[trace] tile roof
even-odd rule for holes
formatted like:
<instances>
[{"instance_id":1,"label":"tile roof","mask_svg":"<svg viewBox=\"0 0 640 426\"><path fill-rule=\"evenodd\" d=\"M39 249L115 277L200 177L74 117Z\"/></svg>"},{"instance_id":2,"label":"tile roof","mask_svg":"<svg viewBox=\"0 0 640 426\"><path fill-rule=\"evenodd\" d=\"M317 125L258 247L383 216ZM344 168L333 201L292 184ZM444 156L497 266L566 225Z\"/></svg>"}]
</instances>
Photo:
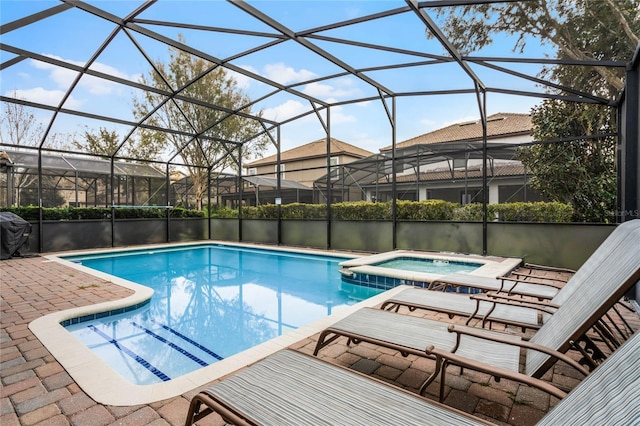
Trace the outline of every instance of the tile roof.
<instances>
[{"instance_id":1,"label":"tile roof","mask_svg":"<svg viewBox=\"0 0 640 426\"><path fill-rule=\"evenodd\" d=\"M451 170L446 168L420 173L420 181L447 181L459 179L464 179L465 175L464 169L455 169L452 176ZM520 163L512 163L510 164L498 164L488 170L488 177L494 177L521 176L525 173L524 166ZM482 166L473 166L467 169L467 179L482 178ZM396 177L398 183L415 182L416 178L414 173L409 175L400 175Z\"/></svg>"},{"instance_id":2,"label":"tile roof","mask_svg":"<svg viewBox=\"0 0 640 426\"><path fill-rule=\"evenodd\" d=\"M446 142L463 141L476 141L482 139L482 126L479 120L470 122L458 123L397 143L395 148L404 148L412 146ZM487 117L487 135L489 139L494 138L518 135L529 135L532 128L531 116L528 114L506 113L498 113ZM381 152L388 151L392 149L391 145L380 149Z\"/></svg>"},{"instance_id":3,"label":"tile roof","mask_svg":"<svg viewBox=\"0 0 640 426\"><path fill-rule=\"evenodd\" d=\"M313 158L322 157L326 155L326 139L320 139L286 151L281 152L281 161L284 162ZM358 158L365 158L373 155L373 153L331 137L330 152L332 155L345 154ZM276 154L244 165L247 167L253 167L271 164L276 164L277 160Z\"/></svg>"}]
</instances>

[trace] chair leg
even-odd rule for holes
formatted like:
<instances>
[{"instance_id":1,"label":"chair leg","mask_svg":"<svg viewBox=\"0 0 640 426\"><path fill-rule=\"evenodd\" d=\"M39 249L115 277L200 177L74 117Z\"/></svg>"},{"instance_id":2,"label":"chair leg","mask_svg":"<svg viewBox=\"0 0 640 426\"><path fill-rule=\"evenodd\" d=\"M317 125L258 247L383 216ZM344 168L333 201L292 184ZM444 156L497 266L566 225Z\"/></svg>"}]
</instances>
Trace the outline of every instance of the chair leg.
<instances>
[{"instance_id":1,"label":"chair leg","mask_svg":"<svg viewBox=\"0 0 640 426\"><path fill-rule=\"evenodd\" d=\"M440 373L441 377L440 376L439 397L439 402L443 403L444 397L444 391L446 376L446 369L448 364L446 360L445 360L442 365Z\"/></svg>"},{"instance_id":2,"label":"chair leg","mask_svg":"<svg viewBox=\"0 0 640 426\"><path fill-rule=\"evenodd\" d=\"M419 390L419 395L423 395L426 389L435 379L440 371L442 367L442 363L443 363L442 357L436 355L435 369L433 373L427 378L421 386Z\"/></svg>"}]
</instances>

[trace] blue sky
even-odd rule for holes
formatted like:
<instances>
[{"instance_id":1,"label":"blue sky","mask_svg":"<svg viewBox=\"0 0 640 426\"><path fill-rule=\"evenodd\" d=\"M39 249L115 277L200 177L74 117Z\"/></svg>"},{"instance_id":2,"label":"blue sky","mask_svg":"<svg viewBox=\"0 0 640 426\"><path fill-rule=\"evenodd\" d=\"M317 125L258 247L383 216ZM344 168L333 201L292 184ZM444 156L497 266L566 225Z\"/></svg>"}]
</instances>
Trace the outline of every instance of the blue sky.
<instances>
[{"instance_id":1,"label":"blue sky","mask_svg":"<svg viewBox=\"0 0 640 426\"><path fill-rule=\"evenodd\" d=\"M72 9L3 35L1 43L81 66L85 64L114 28L112 23L76 9ZM407 5L399 1L259 1L250 3L295 32ZM479 117L475 95L442 95L423 97L398 97L397 102L397 118L396 137L399 142L453 123ZM275 47L233 60L231 64L284 84L291 84L342 71L337 65L321 59L299 44L288 41ZM137 17L142 19L167 21L275 33L273 29L247 15L236 6L219 0L181 1L160 0ZM35 60L28 59L2 70L0 76L0 94L56 106L77 74L73 71ZM381 20L327 31L323 35L422 52L444 54L444 49L434 40L426 39L424 25L410 12ZM370 102L334 107L331 112L331 136L373 152L391 144L391 127L381 101ZM132 98L142 96L136 89L90 76L84 76L63 107L132 121ZM466 89L473 87L468 76L456 64L440 64L408 69L367 72L368 76L398 93L419 90ZM222 59L267 42L269 38L230 34L216 34L188 29L143 25L147 28L174 39L181 33L190 46ZM121 31L93 64L92 69L136 81L151 68L128 37ZM296 89L325 101L339 101L376 95L377 91L358 77L347 76L304 85ZM359 49L322 40L311 40L318 46L355 68L368 67L414 61L420 59L394 53ZM294 123L282 126L282 147L288 149L325 137L324 130L315 116L311 115ZM267 99L257 105L269 119L281 120L310 109L309 103L301 98L282 93ZM0 0L1 23L5 24L58 4L54 1L20 0ZM70 116L60 116L50 132L65 134L106 127L124 135L130 127ZM527 113L541 99L490 94L487 99L488 113L505 112ZM533 85L474 65L474 71L487 86L520 90L541 91ZM141 1L101 1L88 2L117 16L125 16L140 5ZM137 41L152 59L167 60L167 46L134 32ZM512 56L513 38L500 37L495 44L474 55L491 56ZM238 83L252 99L260 97L272 89L259 82L237 74ZM521 57L540 57L546 53L539 42L532 42ZM46 126L52 113L33 110ZM15 54L1 50L0 62L11 60ZM520 71L536 74L537 66L519 66Z\"/></svg>"}]
</instances>

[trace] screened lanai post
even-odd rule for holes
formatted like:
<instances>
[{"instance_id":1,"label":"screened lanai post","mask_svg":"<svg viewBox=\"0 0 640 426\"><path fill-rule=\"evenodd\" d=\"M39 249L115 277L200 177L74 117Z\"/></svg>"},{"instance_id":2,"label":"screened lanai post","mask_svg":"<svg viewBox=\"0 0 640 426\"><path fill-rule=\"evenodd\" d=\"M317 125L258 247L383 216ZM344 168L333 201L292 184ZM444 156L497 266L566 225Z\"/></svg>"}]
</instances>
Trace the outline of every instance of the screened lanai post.
<instances>
[{"instance_id":1,"label":"screened lanai post","mask_svg":"<svg viewBox=\"0 0 640 426\"><path fill-rule=\"evenodd\" d=\"M238 147L238 171L236 183L238 190L238 237L238 241L242 241L243 237L242 228L242 207L243 189L242 166L242 147L241 143Z\"/></svg>"},{"instance_id":2,"label":"screened lanai post","mask_svg":"<svg viewBox=\"0 0 640 426\"><path fill-rule=\"evenodd\" d=\"M171 242L171 202L169 201L169 197L168 184L167 187L167 208L165 209L167 212L167 217L166 236L166 240L168 243ZM167 162L167 180L169 177L169 165Z\"/></svg>"},{"instance_id":3,"label":"screened lanai post","mask_svg":"<svg viewBox=\"0 0 640 426\"><path fill-rule=\"evenodd\" d=\"M326 179L326 191L327 191L325 200L326 204L326 214L327 220L326 224L327 242L326 248L330 249L332 245L331 236L331 231L332 229L331 224L332 220L331 209L331 198L332 194L331 187L331 172L330 149L330 134L327 130L326 143L326 166L327 170ZM329 109L327 109L327 118L329 115Z\"/></svg>"},{"instance_id":4,"label":"screened lanai post","mask_svg":"<svg viewBox=\"0 0 640 426\"><path fill-rule=\"evenodd\" d=\"M276 202L277 208L277 244L280 245L282 244L282 229L281 206L282 201L281 184L281 139L280 126L277 126L277 135L276 139L277 155L277 166L278 174L277 172L276 190L277 198Z\"/></svg>"},{"instance_id":5,"label":"screened lanai post","mask_svg":"<svg viewBox=\"0 0 640 426\"><path fill-rule=\"evenodd\" d=\"M483 246L482 250L482 254L486 256L488 251L487 235L488 229L487 221L488 222L487 214L488 192L487 165L487 126L486 103L486 92L483 90L478 92L478 99L480 108L482 128L482 159L483 163L482 172L482 242Z\"/></svg>"},{"instance_id":6,"label":"screened lanai post","mask_svg":"<svg viewBox=\"0 0 640 426\"><path fill-rule=\"evenodd\" d=\"M169 242L170 238L170 226L169 222L170 218L170 210L171 206L170 195L170 187L169 162L167 162L166 169L166 176L165 180L166 184L166 197L167 203L166 201L167 209L166 207L167 215L166 238L167 242Z\"/></svg>"},{"instance_id":7,"label":"screened lanai post","mask_svg":"<svg viewBox=\"0 0 640 426\"><path fill-rule=\"evenodd\" d=\"M207 219L207 239L211 239L211 207L212 209L211 200L211 173L213 166L209 166L207 170L208 170L207 177L207 213L206 217Z\"/></svg>"},{"instance_id":8,"label":"screened lanai post","mask_svg":"<svg viewBox=\"0 0 640 426\"><path fill-rule=\"evenodd\" d=\"M112 154L110 157L110 180L111 186L110 190L111 194L111 238L111 246L115 248L115 170L114 157Z\"/></svg>"},{"instance_id":9,"label":"screened lanai post","mask_svg":"<svg viewBox=\"0 0 640 426\"><path fill-rule=\"evenodd\" d=\"M421 152L418 148L416 155L416 201L420 201L421 200L420 193L420 182L421 184L420 177L420 157Z\"/></svg>"},{"instance_id":10,"label":"screened lanai post","mask_svg":"<svg viewBox=\"0 0 640 426\"><path fill-rule=\"evenodd\" d=\"M636 50L632 61L627 68L626 75L626 83L618 113L618 213L615 218L620 222L640 217L640 186L638 185L640 161L640 98L640 43Z\"/></svg>"},{"instance_id":11,"label":"screened lanai post","mask_svg":"<svg viewBox=\"0 0 640 426\"><path fill-rule=\"evenodd\" d=\"M390 119L392 130L392 171L392 248L394 251L397 247L397 237L396 233L397 229L397 211L396 213L397 205L397 184L396 167L395 163L396 159L396 99L394 95L392 98L392 109Z\"/></svg>"},{"instance_id":12,"label":"screened lanai post","mask_svg":"<svg viewBox=\"0 0 640 426\"><path fill-rule=\"evenodd\" d=\"M39 251L42 252L44 251L43 244L43 212L42 210L43 206L42 200L43 198L42 193L43 189L42 184L42 144L40 144L38 148L38 191L39 217L38 221L39 229L39 240L40 242L39 247Z\"/></svg>"},{"instance_id":13,"label":"screened lanai post","mask_svg":"<svg viewBox=\"0 0 640 426\"><path fill-rule=\"evenodd\" d=\"M331 112L330 107L326 107L326 124L325 128L326 132L326 166L327 170L326 179L327 192L326 201L327 230L327 249L331 249L332 245L331 236L332 226L331 228L332 218L331 209L332 199L331 176L331 153L330 112Z\"/></svg>"}]
</instances>

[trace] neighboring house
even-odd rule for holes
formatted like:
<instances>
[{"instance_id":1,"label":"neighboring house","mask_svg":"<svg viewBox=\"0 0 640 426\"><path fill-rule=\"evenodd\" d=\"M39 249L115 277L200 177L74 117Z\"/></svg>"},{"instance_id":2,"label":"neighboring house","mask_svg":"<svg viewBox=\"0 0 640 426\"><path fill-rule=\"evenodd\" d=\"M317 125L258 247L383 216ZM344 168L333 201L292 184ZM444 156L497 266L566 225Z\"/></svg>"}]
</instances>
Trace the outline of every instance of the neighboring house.
<instances>
[{"instance_id":1,"label":"neighboring house","mask_svg":"<svg viewBox=\"0 0 640 426\"><path fill-rule=\"evenodd\" d=\"M280 153L280 163L281 179L297 182L311 188L316 180L327 173L327 143L326 139L321 139ZM373 153L333 138L330 138L330 158L331 166L338 166L371 156ZM277 170L277 156L273 155L244 165L248 171L244 174L251 176L255 175L275 178Z\"/></svg>"},{"instance_id":2,"label":"neighboring house","mask_svg":"<svg viewBox=\"0 0 640 426\"><path fill-rule=\"evenodd\" d=\"M482 201L482 152L483 130L480 120L451 125L407 140L396 144L396 198L412 200L441 199L460 203L477 202ZM529 178L523 165L515 159L515 146L534 141L531 135L532 123L529 114L499 113L487 117L487 177L489 192L489 203L542 200L541 195L528 186ZM337 182L332 187L333 193L349 194L351 200L360 199L386 201L392 199L392 175L390 165L392 146L380 149L380 155L345 166L342 174L351 176L351 181ZM359 194L354 196L353 187L359 188ZM321 185L323 179L319 179L316 185Z\"/></svg>"},{"instance_id":3,"label":"neighboring house","mask_svg":"<svg viewBox=\"0 0 640 426\"><path fill-rule=\"evenodd\" d=\"M245 164L244 180L245 184L242 197L244 205L254 205L266 203L273 203L278 197L283 204L294 202L312 203L325 201L322 194L314 186L315 181L322 176L327 176L327 139L320 139L280 153L280 179L281 191L276 191L278 165L277 156L274 155ZM342 170L341 166L373 155L373 153L331 137L330 142L330 162L332 169L331 180L339 179ZM228 195L223 196L224 204L229 205L231 200L238 198L232 189Z\"/></svg>"}]
</instances>

